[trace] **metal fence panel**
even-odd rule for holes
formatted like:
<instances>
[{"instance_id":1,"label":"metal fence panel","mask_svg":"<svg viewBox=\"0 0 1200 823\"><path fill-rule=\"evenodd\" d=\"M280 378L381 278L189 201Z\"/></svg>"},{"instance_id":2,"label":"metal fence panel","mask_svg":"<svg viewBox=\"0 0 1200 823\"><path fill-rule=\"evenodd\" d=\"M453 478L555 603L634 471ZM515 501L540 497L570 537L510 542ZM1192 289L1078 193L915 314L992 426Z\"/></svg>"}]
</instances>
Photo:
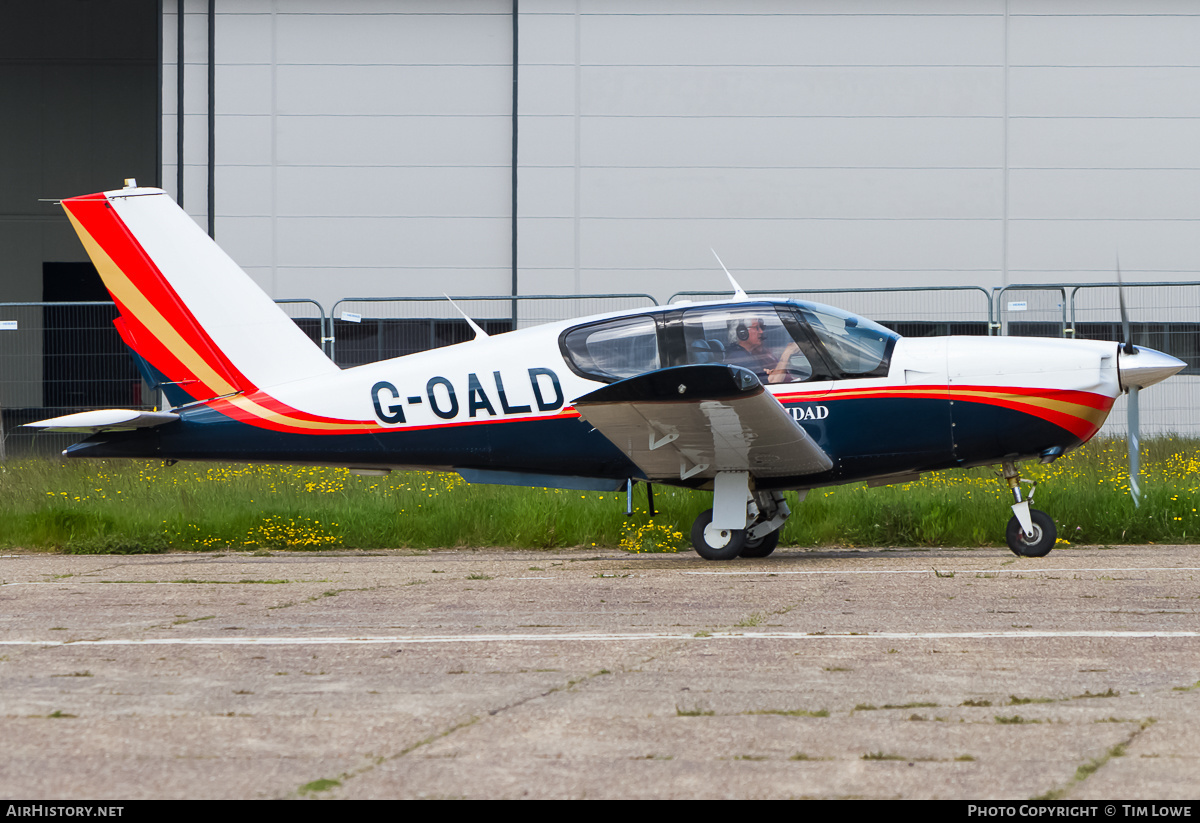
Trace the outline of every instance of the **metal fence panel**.
<instances>
[{"instance_id":1,"label":"metal fence panel","mask_svg":"<svg viewBox=\"0 0 1200 823\"><path fill-rule=\"evenodd\" d=\"M329 346L331 341L328 335L328 321L325 311L319 302L309 299L280 299L274 301L328 356L330 352Z\"/></svg>"},{"instance_id":2,"label":"metal fence panel","mask_svg":"<svg viewBox=\"0 0 1200 823\"><path fill-rule=\"evenodd\" d=\"M113 302L38 302L34 303L0 303L0 456L55 455L82 438L82 434L43 432L19 427L26 423L92 409L113 408L154 409L160 401L157 393L141 379L131 356L112 323L119 315ZM320 346L326 325L325 313L319 304L311 300L276 301Z\"/></svg>"},{"instance_id":3,"label":"metal fence panel","mask_svg":"<svg viewBox=\"0 0 1200 823\"><path fill-rule=\"evenodd\" d=\"M56 454L80 436L36 432L18 428L21 423L96 408L153 408L159 398L140 378L112 323L117 309L110 303L0 303L0 455ZM1110 340L1122 339L1115 283L1024 284L989 290L979 287L912 287L861 289L754 290L748 295L765 299L801 298L838 306L880 322L907 336L1001 333L1016 336L1055 336ZM457 308L444 298L345 298L328 315L317 301L300 299L275 301L340 366L347 367L459 342L473 336L459 309L491 334L592 314L658 306L654 298L647 294L585 295L470 296L454 298ZM1200 282L1125 284L1134 342L1172 354L1189 364L1181 374L1143 393L1139 399L1143 433L1200 436L1200 289ZM1122 436L1126 430L1125 397L1119 398L1102 433ZM691 291L674 294L668 302L729 299L728 291Z\"/></svg>"},{"instance_id":4,"label":"metal fence panel","mask_svg":"<svg viewBox=\"0 0 1200 823\"><path fill-rule=\"evenodd\" d=\"M799 299L828 304L866 317L890 328L904 336L917 337L947 335L987 335L991 324L991 293L984 287L894 287L871 289L753 290L746 293L751 297L773 300ZM668 302L673 304L691 300L718 300L731 298L729 291L687 291L674 294Z\"/></svg>"},{"instance_id":5,"label":"metal fence panel","mask_svg":"<svg viewBox=\"0 0 1200 823\"><path fill-rule=\"evenodd\" d=\"M0 305L0 415L6 456L34 453L53 454L82 438L75 434L38 433L18 426L36 420L97 408L151 408L155 401L154 392L141 380L133 361L112 324L118 313L112 302L89 302L67 303L44 302Z\"/></svg>"},{"instance_id":6,"label":"metal fence panel","mask_svg":"<svg viewBox=\"0 0 1200 823\"><path fill-rule=\"evenodd\" d=\"M1143 435L1163 435L1200 436L1200 422L1195 411L1200 400L1200 283L1190 282L1125 283L1124 290L1134 343L1168 353L1188 363L1182 373L1154 387L1139 395L1140 430ZM1122 341L1124 337L1119 307L1118 286L1115 282L1073 284L1017 284L997 290L995 312L1004 335ZM1120 396L1100 434L1104 436L1125 436L1128 430L1127 397Z\"/></svg>"},{"instance_id":7,"label":"metal fence panel","mask_svg":"<svg viewBox=\"0 0 1200 823\"><path fill-rule=\"evenodd\" d=\"M490 335L565 319L622 310L653 307L658 303L648 294L578 295L469 296L453 298L454 304L444 297L382 298L346 298L335 303L330 316L332 357L339 366L346 368L469 340L474 335L461 314L466 313Z\"/></svg>"},{"instance_id":8,"label":"metal fence panel","mask_svg":"<svg viewBox=\"0 0 1200 823\"><path fill-rule=\"evenodd\" d=\"M1001 333L1005 335L1031 337L1060 337L1069 336L1067 287L1060 284L1033 284L1029 285L1013 285L997 290L995 316Z\"/></svg>"},{"instance_id":9,"label":"metal fence panel","mask_svg":"<svg viewBox=\"0 0 1200 823\"><path fill-rule=\"evenodd\" d=\"M1172 434L1200 437L1200 416L1196 413L1200 402L1200 283L1159 283L1128 283L1123 287L1134 344L1154 348L1183 360L1188 365L1180 374L1139 394L1140 433L1144 436ZM1088 283L1070 287L1069 319L1074 338L1119 341L1124 339L1119 306L1118 289L1116 283ZM1127 398L1123 395L1117 401L1101 435L1124 436L1127 432Z\"/></svg>"}]
</instances>

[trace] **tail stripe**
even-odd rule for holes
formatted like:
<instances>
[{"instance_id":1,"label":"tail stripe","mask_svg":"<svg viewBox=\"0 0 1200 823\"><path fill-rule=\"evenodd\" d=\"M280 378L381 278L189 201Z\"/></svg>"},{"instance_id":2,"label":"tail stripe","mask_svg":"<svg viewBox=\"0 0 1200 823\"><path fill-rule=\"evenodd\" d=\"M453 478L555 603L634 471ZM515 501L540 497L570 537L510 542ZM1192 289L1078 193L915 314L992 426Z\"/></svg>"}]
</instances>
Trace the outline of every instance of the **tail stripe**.
<instances>
[{"instance_id":1,"label":"tail stripe","mask_svg":"<svg viewBox=\"0 0 1200 823\"><path fill-rule=\"evenodd\" d=\"M237 369L209 336L103 196L91 196L64 201L66 212L119 308L124 322L123 339L171 382L185 383L188 394L201 400L239 393L246 395L221 400L230 416L275 429L336 433L372 431L382 428L374 421L348 421L317 416L297 410L260 391L249 378Z\"/></svg>"},{"instance_id":2,"label":"tail stripe","mask_svg":"<svg viewBox=\"0 0 1200 823\"><path fill-rule=\"evenodd\" d=\"M141 348L138 353L172 381L197 380L208 397L254 388L223 357L118 218L105 202L88 201L80 204L63 201L70 219ZM135 271L142 275L136 284L127 272Z\"/></svg>"}]
</instances>

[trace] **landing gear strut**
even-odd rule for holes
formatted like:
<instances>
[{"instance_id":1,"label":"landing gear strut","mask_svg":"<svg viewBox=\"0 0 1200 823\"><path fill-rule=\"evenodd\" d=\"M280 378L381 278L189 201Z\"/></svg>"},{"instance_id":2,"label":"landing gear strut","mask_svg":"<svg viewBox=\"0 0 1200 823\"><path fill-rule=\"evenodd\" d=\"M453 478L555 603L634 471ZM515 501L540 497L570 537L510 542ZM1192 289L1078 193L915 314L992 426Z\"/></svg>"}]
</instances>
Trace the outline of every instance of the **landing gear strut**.
<instances>
[{"instance_id":1,"label":"landing gear strut","mask_svg":"<svg viewBox=\"0 0 1200 823\"><path fill-rule=\"evenodd\" d=\"M693 524L691 536L695 550L706 560L730 560L736 557L760 558L770 555L778 545L780 528L791 513L781 491L751 491L747 472L718 472L714 481L714 508L701 513Z\"/></svg>"},{"instance_id":2,"label":"landing gear strut","mask_svg":"<svg viewBox=\"0 0 1200 823\"><path fill-rule=\"evenodd\" d=\"M1057 536L1056 526L1051 518L1041 510L1030 509L1036 484L1028 480L1022 481L1014 463L1007 462L1003 464L1003 475L1014 497L1013 516L1008 523L1006 531L1006 541L1010 549L1019 556L1028 557L1042 557L1048 554L1055 544ZM1020 482L1030 483L1029 495L1023 499L1020 488Z\"/></svg>"}]
</instances>

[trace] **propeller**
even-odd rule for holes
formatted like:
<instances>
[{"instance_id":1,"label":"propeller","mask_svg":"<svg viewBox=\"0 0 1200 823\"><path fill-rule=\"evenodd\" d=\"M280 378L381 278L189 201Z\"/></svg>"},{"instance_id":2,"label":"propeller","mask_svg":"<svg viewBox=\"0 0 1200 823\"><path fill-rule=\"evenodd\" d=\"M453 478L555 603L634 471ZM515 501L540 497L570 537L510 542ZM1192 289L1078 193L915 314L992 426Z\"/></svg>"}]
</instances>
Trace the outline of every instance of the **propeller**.
<instances>
[{"instance_id":1,"label":"propeller","mask_svg":"<svg viewBox=\"0 0 1200 823\"><path fill-rule=\"evenodd\" d=\"M1140 469L1140 458L1139 415L1138 398L1140 387L1134 383L1128 387L1127 414L1127 441L1129 465L1129 483L1131 495L1136 508L1140 506L1140 486L1138 480ZM1118 254L1116 264L1119 305L1124 342L1120 356L1125 357L1137 356L1139 350L1133 345L1131 326L1128 315Z\"/></svg>"}]
</instances>

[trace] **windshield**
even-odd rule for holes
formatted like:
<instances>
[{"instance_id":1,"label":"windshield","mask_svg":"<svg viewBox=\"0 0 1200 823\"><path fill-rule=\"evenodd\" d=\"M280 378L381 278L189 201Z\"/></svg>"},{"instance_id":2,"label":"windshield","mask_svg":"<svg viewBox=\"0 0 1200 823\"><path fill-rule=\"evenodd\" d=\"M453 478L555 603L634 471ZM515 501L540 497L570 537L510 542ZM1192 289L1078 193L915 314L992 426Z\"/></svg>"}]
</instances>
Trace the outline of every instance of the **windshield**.
<instances>
[{"instance_id":1,"label":"windshield","mask_svg":"<svg viewBox=\"0 0 1200 823\"><path fill-rule=\"evenodd\" d=\"M793 303L800 317L806 321L823 345L836 366L847 377L887 376L891 352L899 335L868 319L825 305L813 303Z\"/></svg>"}]
</instances>

